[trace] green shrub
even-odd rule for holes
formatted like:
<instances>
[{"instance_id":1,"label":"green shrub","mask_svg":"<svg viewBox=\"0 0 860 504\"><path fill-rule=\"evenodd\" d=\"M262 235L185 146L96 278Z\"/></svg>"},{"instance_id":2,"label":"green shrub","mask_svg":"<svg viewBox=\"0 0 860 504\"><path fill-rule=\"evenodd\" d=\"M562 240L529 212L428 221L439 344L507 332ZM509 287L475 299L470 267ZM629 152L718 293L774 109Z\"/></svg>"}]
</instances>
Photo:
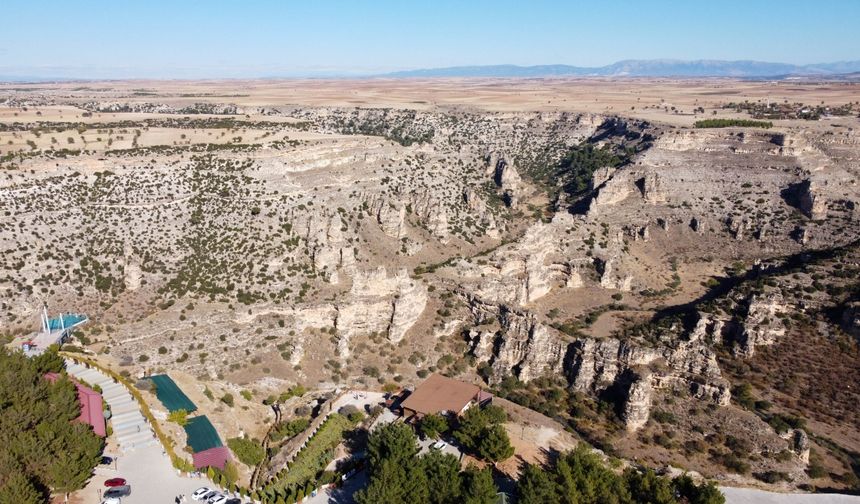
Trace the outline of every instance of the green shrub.
<instances>
[{"instance_id":1,"label":"green shrub","mask_svg":"<svg viewBox=\"0 0 860 504\"><path fill-rule=\"evenodd\" d=\"M262 444L255 439L243 438L229 438L227 441L228 446L240 461L249 466L254 467L264 460L265 453Z\"/></svg>"}]
</instances>

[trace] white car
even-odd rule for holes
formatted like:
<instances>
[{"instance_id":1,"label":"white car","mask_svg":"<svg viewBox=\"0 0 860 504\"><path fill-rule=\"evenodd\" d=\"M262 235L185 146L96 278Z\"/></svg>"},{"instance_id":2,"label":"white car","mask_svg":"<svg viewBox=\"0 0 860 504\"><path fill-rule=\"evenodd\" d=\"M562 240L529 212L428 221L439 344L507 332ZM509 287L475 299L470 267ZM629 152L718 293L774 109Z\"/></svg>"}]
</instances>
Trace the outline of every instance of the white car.
<instances>
[{"instance_id":1,"label":"white car","mask_svg":"<svg viewBox=\"0 0 860 504\"><path fill-rule=\"evenodd\" d=\"M193 492L191 496L193 501L198 501L202 500L204 496L212 491L210 488L206 487L201 487Z\"/></svg>"},{"instance_id":2,"label":"white car","mask_svg":"<svg viewBox=\"0 0 860 504\"><path fill-rule=\"evenodd\" d=\"M107 497L107 498L103 500L101 504L121 504L121 502L120 498L116 497Z\"/></svg>"},{"instance_id":3,"label":"white car","mask_svg":"<svg viewBox=\"0 0 860 504\"><path fill-rule=\"evenodd\" d=\"M204 497L207 504L214 504L218 501L224 498L223 494L217 491L212 491Z\"/></svg>"},{"instance_id":4,"label":"white car","mask_svg":"<svg viewBox=\"0 0 860 504\"><path fill-rule=\"evenodd\" d=\"M435 442L431 445L431 448L436 450L440 450L446 447L447 445L448 444L443 441L440 440Z\"/></svg>"},{"instance_id":5,"label":"white car","mask_svg":"<svg viewBox=\"0 0 860 504\"><path fill-rule=\"evenodd\" d=\"M222 495L215 500L211 500L210 499L209 504L226 504L229 499L226 495Z\"/></svg>"}]
</instances>

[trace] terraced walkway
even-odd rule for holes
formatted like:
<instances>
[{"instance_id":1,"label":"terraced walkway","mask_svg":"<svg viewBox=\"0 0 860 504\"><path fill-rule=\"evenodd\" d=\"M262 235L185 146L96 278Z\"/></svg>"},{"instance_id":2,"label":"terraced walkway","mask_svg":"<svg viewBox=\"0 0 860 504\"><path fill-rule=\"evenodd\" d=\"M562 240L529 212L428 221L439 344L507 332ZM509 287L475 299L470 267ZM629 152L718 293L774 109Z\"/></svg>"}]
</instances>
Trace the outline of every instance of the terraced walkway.
<instances>
[{"instance_id":1,"label":"terraced walkway","mask_svg":"<svg viewBox=\"0 0 860 504\"><path fill-rule=\"evenodd\" d=\"M67 359L65 368L69 374L91 385L98 385L102 391L102 397L109 406L112 414L110 421L115 437L122 452L127 452L139 447L157 445L159 442L140 409L139 405L126 388L122 384L114 382L113 378L94 368L89 368Z\"/></svg>"}]
</instances>

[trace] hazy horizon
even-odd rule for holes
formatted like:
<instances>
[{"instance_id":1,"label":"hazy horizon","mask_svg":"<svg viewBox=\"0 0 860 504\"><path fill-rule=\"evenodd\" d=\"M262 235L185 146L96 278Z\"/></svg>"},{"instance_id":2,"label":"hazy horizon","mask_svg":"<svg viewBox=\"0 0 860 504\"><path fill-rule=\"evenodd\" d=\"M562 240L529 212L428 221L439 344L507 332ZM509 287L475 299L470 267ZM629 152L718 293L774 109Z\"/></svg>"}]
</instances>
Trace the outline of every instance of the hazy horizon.
<instances>
[{"instance_id":1,"label":"hazy horizon","mask_svg":"<svg viewBox=\"0 0 860 504\"><path fill-rule=\"evenodd\" d=\"M72 4L55 1L34 3L12 0L5 9L10 22L0 34L0 77L84 79L326 77L364 76L413 69L495 65L564 65L598 67L624 60L747 60L798 65L860 60L860 40L853 25L860 16L860 2L832 1L824 8L811 2L732 1L715 4L621 1L611 7L579 2L540 1L525 5L513 1L456 3L448 0L424 4L402 4L386 0L369 4L341 1L305 3L264 1L240 5L222 1L172 3L161 0L133 5L94 1Z\"/></svg>"}]
</instances>

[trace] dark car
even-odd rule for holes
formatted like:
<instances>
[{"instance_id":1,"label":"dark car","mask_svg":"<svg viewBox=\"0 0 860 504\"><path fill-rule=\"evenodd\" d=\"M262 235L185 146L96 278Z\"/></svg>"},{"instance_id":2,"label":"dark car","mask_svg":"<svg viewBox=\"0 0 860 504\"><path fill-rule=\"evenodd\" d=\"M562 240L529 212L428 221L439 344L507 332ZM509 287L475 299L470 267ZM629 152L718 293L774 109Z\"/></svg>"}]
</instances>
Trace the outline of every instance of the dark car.
<instances>
[{"instance_id":1,"label":"dark car","mask_svg":"<svg viewBox=\"0 0 860 504\"><path fill-rule=\"evenodd\" d=\"M241 504L241 499L237 498L232 498L228 500L227 500L225 504Z\"/></svg>"},{"instance_id":2,"label":"dark car","mask_svg":"<svg viewBox=\"0 0 860 504\"><path fill-rule=\"evenodd\" d=\"M111 457L107 456L102 456L100 464L103 465L111 465L114 461L115 460Z\"/></svg>"},{"instance_id":3,"label":"dark car","mask_svg":"<svg viewBox=\"0 0 860 504\"><path fill-rule=\"evenodd\" d=\"M105 481L104 484L105 487L116 487L125 486L127 485L127 481L125 479L121 478L112 478Z\"/></svg>"},{"instance_id":4,"label":"dark car","mask_svg":"<svg viewBox=\"0 0 860 504\"><path fill-rule=\"evenodd\" d=\"M131 495L131 486L126 485L108 488L103 494L104 498L113 497L123 497Z\"/></svg>"}]
</instances>

